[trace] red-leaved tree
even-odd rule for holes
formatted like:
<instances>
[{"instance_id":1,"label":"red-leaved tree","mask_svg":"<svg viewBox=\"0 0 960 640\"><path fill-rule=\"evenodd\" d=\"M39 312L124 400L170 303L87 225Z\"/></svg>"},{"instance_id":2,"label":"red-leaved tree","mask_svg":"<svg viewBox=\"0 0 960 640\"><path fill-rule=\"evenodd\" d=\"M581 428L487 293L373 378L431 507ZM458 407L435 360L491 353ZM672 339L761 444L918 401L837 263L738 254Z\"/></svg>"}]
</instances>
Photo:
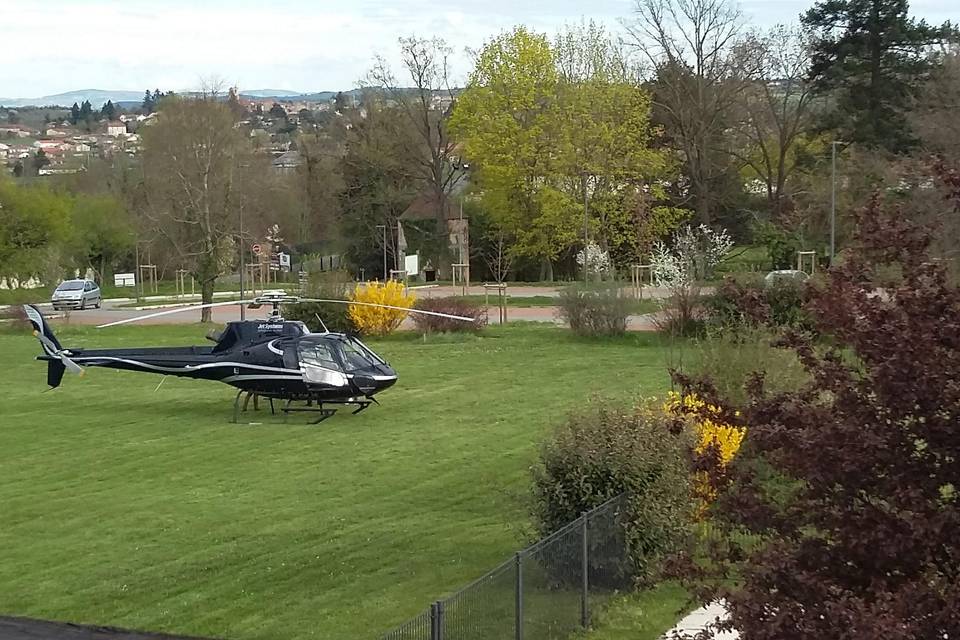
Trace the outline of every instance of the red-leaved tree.
<instances>
[{"instance_id":1,"label":"red-leaved tree","mask_svg":"<svg viewBox=\"0 0 960 640\"><path fill-rule=\"evenodd\" d=\"M730 614L729 627L739 630L742 640L819 640L871 638L925 640L960 638L960 290L948 280L941 264L928 258L933 230L911 222L877 196L860 212L855 243L842 264L831 269L822 285L810 292L808 307L819 338L797 333L786 335L781 345L796 351L812 379L804 388L788 393L766 393L761 374L750 382L750 399L743 411L749 430L742 457L734 466L731 486L717 504L718 516L740 532L724 549L723 562L710 564L711 570L736 568L698 593L703 598L725 597ZM960 214L960 188L954 188L953 216ZM709 396L710 384L699 384L695 391ZM941 167L938 173L945 183L952 176Z\"/></svg>"}]
</instances>

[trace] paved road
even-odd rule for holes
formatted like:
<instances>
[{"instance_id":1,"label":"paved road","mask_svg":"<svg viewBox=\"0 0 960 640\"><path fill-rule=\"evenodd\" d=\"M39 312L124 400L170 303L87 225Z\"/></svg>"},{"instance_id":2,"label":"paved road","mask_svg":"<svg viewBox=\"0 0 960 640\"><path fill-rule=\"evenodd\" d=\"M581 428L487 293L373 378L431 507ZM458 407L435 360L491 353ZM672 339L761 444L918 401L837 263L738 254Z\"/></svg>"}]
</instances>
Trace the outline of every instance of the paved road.
<instances>
[{"instance_id":1,"label":"paved road","mask_svg":"<svg viewBox=\"0 0 960 640\"><path fill-rule=\"evenodd\" d=\"M101 308L69 312L69 322L86 325L99 325L140 316L164 309L149 309L154 305L169 301L170 297L156 296L152 301L149 296L139 308L131 307L132 299L121 299L105 300ZM546 322L561 325L561 321L557 318L557 308L553 306L509 306L508 311L508 321ZM187 324L201 322L201 309L191 309L180 313L143 320L141 324ZM524 297L542 296L556 297L559 291L556 287L519 286L507 288L509 295L516 302ZM212 322L220 324L240 318L240 304L211 308ZM464 290L460 287L442 286L416 289L417 296L426 298L441 297L461 294ZM628 328L633 331L648 331L655 330L652 314L629 316ZM662 298L666 296L666 291L648 286L644 291L644 298ZM54 312L49 304L40 305L42 311L53 319L64 321L65 314ZM488 317L491 324L498 324L497 307L491 306L488 310ZM472 286L466 292L471 295L483 296L485 289L481 286ZM262 317L266 310L245 310L248 318ZM414 324L407 318L401 328L412 329ZM219 293L217 298L230 297L232 293Z\"/></svg>"}]
</instances>

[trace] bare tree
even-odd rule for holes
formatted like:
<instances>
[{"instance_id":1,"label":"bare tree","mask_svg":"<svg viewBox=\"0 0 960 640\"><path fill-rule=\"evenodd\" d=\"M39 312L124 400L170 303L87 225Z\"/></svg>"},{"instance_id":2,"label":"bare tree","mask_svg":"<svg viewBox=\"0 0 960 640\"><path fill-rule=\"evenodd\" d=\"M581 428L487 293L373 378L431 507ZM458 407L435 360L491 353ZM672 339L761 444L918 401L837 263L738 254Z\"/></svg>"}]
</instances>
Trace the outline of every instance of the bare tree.
<instances>
[{"instance_id":1,"label":"bare tree","mask_svg":"<svg viewBox=\"0 0 960 640\"><path fill-rule=\"evenodd\" d=\"M815 111L812 86L807 80L809 65L809 37L803 30L795 26L777 25L764 35L752 38L752 46L746 47L756 58L751 66L757 70L756 80L739 92L738 109L739 125L737 129L740 139L737 144L730 145L730 151L745 166L749 168L764 185L770 212L776 218L780 217L790 199L786 184L796 167L796 155L804 134L808 131Z\"/></svg>"},{"instance_id":2,"label":"bare tree","mask_svg":"<svg viewBox=\"0 0 960 640\"><path fill-rule=\"evenodd\" d=\"M234 260L237 211L240 204L239 187L249 151L244 137L234 126L234 118L228 106L214 96L205 94L195 99L169 98L164 101L158 123L144 129L143 169L146 211L160 233L169 241L183 264L188 265L200 283L203 303L212 302L215 280ZM210 309L204 308L201 321L210 322Z\"/></svg>"},{"instance_id":3,"label":"bare tree","mask_svg":"<svg viewBox=\"0 0 960 640\"><path fill-rule=\"evenodd\" d=\"M456 156L455 145L448 132L447 121L453 97L450 81L449 58L453 50L440 38L425 39L411 37L399 39L403 64L411 84L408 88L401 87L389 65L383 58L377 58L368 78L384 92L389 102L398 107L409 121L417 135L411 139L412 145L407 149L413 176L422 186L422 190L428 195L435 214L439 234L446 236L446 218L452 191L464 175Z\"/></svg>"},{"instance_id":4,"label":"bare tree","mask_svg":"<svg viewBox=\"0 0 960 640\"><path fill-rule=\"evenodd\" d=\"M502 284L508 276L512 268L514 259L514 255L511 249L513 242L504 230L497 230L490 234L490 244L488 248L484 253L483 258L496 282Z\"/></svg>"},{"instance_id":5,"label":"bare tree","mask_svg":"<svg viewBox=\"0 0 960 640\"><path fill-rule=\"evenodd\" d=\"M667 135L674 147L684 158L692 198L700 223L710 223L716 203L714 187L728 167L729 157L724 151L723 138L731 120L731 113L739 94L754 75L753 57L745 54L740 27L741 17L739 10L725 0L635 0L636 19L626 25L634 46L641 54L652 84L655 109L663 119Z\"/></svg>"}]
</instances>

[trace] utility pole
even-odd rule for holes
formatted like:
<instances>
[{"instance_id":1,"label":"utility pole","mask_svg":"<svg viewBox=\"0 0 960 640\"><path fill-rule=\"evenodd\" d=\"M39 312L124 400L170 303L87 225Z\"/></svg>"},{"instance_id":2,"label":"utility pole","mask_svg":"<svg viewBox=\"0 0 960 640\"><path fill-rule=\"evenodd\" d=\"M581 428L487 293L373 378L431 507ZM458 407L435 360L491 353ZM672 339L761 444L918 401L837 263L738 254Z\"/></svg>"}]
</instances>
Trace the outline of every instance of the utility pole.
<instances>
[{"instance_id":1,"label":"utility pole","mask_svg":"<svg viewBox=\"0 0 960 640\"><path fill-rule=\"evenodd\" d=\"M584 271L584 284L588 285L589 266L588 259L588 248L589 244L588 231L588 199L587 174L584 172L583 180L584 202L584 247L583 251Z\"/></svg>"},{"instance_id":2,"label":"utility pole","mask_svg":"<svg viewBox=\"0 0 960 640\"><path fill-rule=\"evenodd\" d=\"M383 267L383 281L385 284L388 278L387 265L387 254L386 247L387 249L386 238L386 225L376 225L376 229L377 228L382 230L382 245Z\"/></svg>"},{"instance_id":3,"label":"utility pole","mask_svg":"<svg viewBox=\"0 0 960 640\"><path fill-rule=\"evenodd\" d=\"M244 280L245 268L245 254L243 236L243 203L241 199L239 210L238 238L239 256L239 292L241 301L244 299L245 291L245 284ZM245 305L241 302L240 307L240 321L245 320Z\"/></svg>"}]
</instances>

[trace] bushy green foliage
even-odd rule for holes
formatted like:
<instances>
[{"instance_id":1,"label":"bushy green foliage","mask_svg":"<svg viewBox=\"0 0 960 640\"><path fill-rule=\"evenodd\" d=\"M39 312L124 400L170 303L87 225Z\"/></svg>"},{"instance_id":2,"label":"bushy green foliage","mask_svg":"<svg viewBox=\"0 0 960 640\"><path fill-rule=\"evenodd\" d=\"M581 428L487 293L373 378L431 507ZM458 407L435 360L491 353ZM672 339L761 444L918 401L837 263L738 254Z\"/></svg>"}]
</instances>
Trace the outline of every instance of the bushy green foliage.
<instances>
[{"instance_id":1,"label":"bushy green foliage","mask_svg":"<svg viewBox=\"0 0 960 640\"><path fill-rule=\"evenodd\" d=\"M568 286L561 291L558 299L559 315L578 336L612 336L623 335L626 331L629 308L629 302L618 285L614 283L609 284L589 285L576 284Z\"/></svg>"},{"instance_id":2,"label":"bushy green foliage","mask_svg":"<svg viewBox=\"0 0 960 640\"><path fill-rule=\"evenodd\" d=\"M753 234L756 241L766 247L767 253L770 263L770 267L775 270L790 269L796 264L796 252L801 249L801 244L797 238L783 229L771 223L757 225L753 230Z\"/></svg>"},{"instance_id":3,"label":"bushy green foliage","mask_svg":"<svg viewBox=\"0 0 960 640\"><path fill-rule=\"evenodd\" d=\"M422 314L410 314L418 331L425 333L466 332L479 332L487 323L487 313L485 308L479 303L460 297L444 297L440 298L426 298L418 300L415 305L415 309L473 318L473 322Z\"/></svg>"},{"instance_id":4,"label":"bushy green foliage","mask_svg":"<svg viewBox=\"0 0 960 640\"><path fill-rule=\"evenodd\" d=\"M746 386L754 372L764 372L764 380L768 388L777 392L795 390L809 380L799 360L792 351L773 346L778 333L768 327L742 324L719 327L708 327L704 335L696 341L689 368L695 377L704 377L711 380L719 393L724 397L739 403L746 400Z\"/></svg>"},{"instance_id":5,"label":"bushy green foliage","mask_svg":"<svg viewBox=\"0 0 960 640\"><path fill-rule=\"evenodd\" d=\"M313 330L322 332L322 327L316 316L319 316L329 331L346 333L355 330L348 314L348 305L331 303L301 303L284 307L283 311L285 319L303 321ZM346 300L353 283L350 275L347 271L311 272L304 291L305 297L312 298L338 300Z\"/></svg>"},{"instance_id":6,"label":"bushy green foliage","mask_svg":"<svg viewBox=\"0 0 960 640\"><path fill-rule=\"evenodd\" d=\"M656 405L644 403L626 407L601 401L580 412L571 414L542 447L538 464L533 469L533 518L538 535L547 535L577 518L584 512L624 492L629 492L622 518L631 560L626 574L633 580L642 583L653 580L663 557L683 546L689 531L693 510L690 451L693 445L690 431L681 428Z\"/></svg>"},{"instance_id":7,"label":"bushy green foliage","mask_svg":"<svg viewBox=\"0 0 960 640\"><path fill-rule=\"evenodd\" d=\"M773 283L768 284L758 275L747 277L726 279L717 289L714 294L705 298L703 302L708 323L713 329L746 325L786 328L810 329L811 325L810 317L804 309L806 297L806 284L790 279L778 279Z\"/></svg>"}]
</instances>

